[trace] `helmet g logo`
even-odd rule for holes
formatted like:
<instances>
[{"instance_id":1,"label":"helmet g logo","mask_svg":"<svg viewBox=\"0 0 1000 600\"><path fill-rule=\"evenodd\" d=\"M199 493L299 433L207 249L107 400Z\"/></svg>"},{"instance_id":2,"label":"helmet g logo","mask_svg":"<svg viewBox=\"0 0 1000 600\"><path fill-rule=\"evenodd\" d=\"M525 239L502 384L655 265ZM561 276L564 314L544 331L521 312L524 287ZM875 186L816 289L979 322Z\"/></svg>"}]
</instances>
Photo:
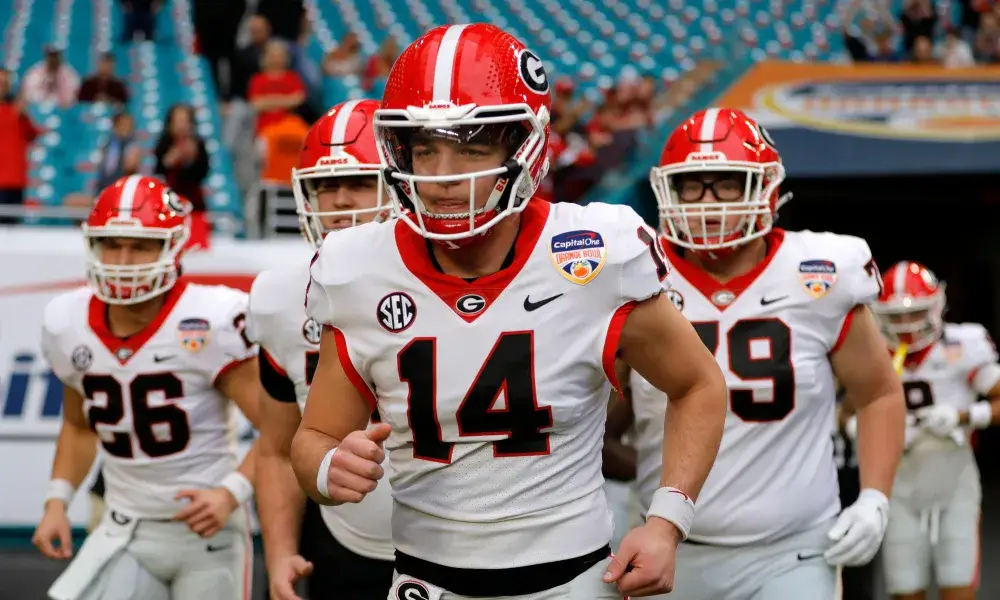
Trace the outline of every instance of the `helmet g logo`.
<instances>
[{"instance_id":1,"label":"helmet g logo","mask_svg":"<svg viewBox=\"0 0 1000 600\"><path fill-rule=\"evenodd\" d=\"M776 150L776 145L773 139L767 130L764 126L757 123L757 129L762 139L767 145Z\"/></svg>"},{"instance_id":2,"label":"helmet g logo","mask_svg":"<svg viewBox=\"0 0 1000 600\"><path fill-rule=\"evenodd\" d=\"M536 94L547 94L549 91L549 85L547 75L542 62L537 55L525 48L519 56L519 71L520 77L527 87Z\"/></svg>"}]
</instances>

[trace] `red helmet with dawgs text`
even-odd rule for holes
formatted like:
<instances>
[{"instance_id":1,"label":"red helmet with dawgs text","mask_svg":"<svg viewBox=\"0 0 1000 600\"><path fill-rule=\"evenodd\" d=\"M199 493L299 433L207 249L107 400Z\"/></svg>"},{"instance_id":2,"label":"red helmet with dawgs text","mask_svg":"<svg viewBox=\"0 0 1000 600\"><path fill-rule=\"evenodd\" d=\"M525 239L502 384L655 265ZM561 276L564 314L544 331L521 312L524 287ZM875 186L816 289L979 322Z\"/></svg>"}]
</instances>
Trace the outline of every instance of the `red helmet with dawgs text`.
<instances>
[{"instance_id":1,"label":"red helmet with dawgs text","mask_svg":"<svg viewBox=\"0 0 1000 600\"><path fill-rule=\"evenodd\" d=\"M404 50L392 68L375 121L376 138L384 164L387 187L401 219L426 238L449 242L450 248L462 245L458 240L468 240L484 232L507 216L522 211L535 192L548 169L548 142L551 105L549 81L540 58L516 38L494 26L480 23L437 27L421 37ZM497 168L458 174L414 174L410 141L417 132L459 143L504 144L509 152L506 162ZM455 214L432 214L417 193L417 183L457 183L470 182L469 211ZM475 181L480 178L497 179L486 202L475 199Z\"/></svg>"},{"instance_id":2,"label":"red helmet with dawgs text","mask_svg":"<svg viewBox=\"0 0 1000 600\"><path fill-rule=\"evenodd\" d=\"M944 325L943 317L946 303L944 282L940 282L928 268L916 262L903 261L894 265L883 274L884 289L878 300L872 307L885 337L894 345L905 343L910 353L922 350L932 345L941 335Z\"/></svg>"},{"instance_id":3,"label":"red helmet with dawgs text","mask_svg":"<svg viewBox=\"0 0 1000 600\"><path fill-rule=\"evenodd\" d=\"M134 304L143 302L164 293L173 287L179 275L179 260L190 233L190 203L172 191L161 181L152 177L132 175L120 179L100 193L89 216L82 227L86 243L86 273L88 284L97 298L109 304ZM101 260L101 244L110 238L155 239L161 243L160 255L152 262L136 264L108 264Z\"/></svg>"},{"instance_id":4,"label":"red helmet with dawgs text","mask_svg":"<svg viewBox=\"0 0 1000 600\"><path fill-rule=\"evenodd\" d=\"M657 201L664 237L676 246L695 251L699 251L716 258L749 241L766 235L775 223L779 201L779 187L785 176L780 157L771 138L763 127L739 110L726 108L710 108L696 113L674 130L664 146L659 165L651 169L650 180ZM697 181L697 173L736 174L742 178L728 190L732 197L719 198L720 188ZM712 188L715 202L704 202L705 191Z\"/></svg>"},{"instance_id":5,"label":"red helmet with dawgs text","mask_svg":"<svg viewBox=\"0 0 1000 600\"><path fill-rule=\"evenodd\" d=\"M380 172L381 166L373 131L375 112L379 105L378 101L362 99L343 102L331 108L311 126L304 141L297 168L292 171L293 188L301 230L308 242L318 249L327 231L322 222L323 217L349 218L352 226L358 224L358 217L367 214L378 214L384 211ZM332 178L370 176L377 178L378 198L376 206L369 208L349 208L321 211L317 199L317 191L322 180Z\"/></svg>"}]
</instances>

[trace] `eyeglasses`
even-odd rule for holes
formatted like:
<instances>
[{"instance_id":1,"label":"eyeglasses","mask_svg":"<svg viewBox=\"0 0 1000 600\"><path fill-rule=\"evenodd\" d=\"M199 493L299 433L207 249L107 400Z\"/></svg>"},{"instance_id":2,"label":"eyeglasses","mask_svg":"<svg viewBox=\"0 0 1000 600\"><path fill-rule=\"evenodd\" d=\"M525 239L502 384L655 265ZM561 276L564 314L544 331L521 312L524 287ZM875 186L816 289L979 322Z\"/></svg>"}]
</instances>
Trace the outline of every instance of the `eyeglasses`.
<instances>
[{"instance_id":1,"label":"eyeglasses","mask_svg":"<svg viewBox=\"0 0 1000 600\"><path fill-rule=\"evenodd\" d=\"M706 189L711 189L713 196L720 201L737 201L745 194L745 183L735 178L726 178L709 181L699 179L685 178L679 180L675 185L675 190L681 202L696 202L703 199Z\"/></svg>"}]
</instances>

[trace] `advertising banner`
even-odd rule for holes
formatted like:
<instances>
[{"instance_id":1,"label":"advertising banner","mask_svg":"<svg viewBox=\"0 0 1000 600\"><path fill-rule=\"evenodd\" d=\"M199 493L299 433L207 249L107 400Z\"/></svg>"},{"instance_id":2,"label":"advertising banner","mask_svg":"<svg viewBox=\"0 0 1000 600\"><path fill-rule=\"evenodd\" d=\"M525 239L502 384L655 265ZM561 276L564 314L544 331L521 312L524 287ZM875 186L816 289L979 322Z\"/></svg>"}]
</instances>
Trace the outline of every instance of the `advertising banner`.
<instances>
[{"instance_id":1,"label":"advertising banner","mask_svg":"<svg viewBox=\"0 0 1000 600\"><path fill-rule=\"evenodd\" d=\"M841 65L762 62L754 66L716 101L716 105L743 109L770 130L790 177L987 173L1000 171L1000 66L956 69L910 65L872 64Z\"/></svg>"},{"instance_id":2,"label":"advertising banner","mask_svg":"<svg viewBox=\"0 0 1000 600\"><path fill-rule=\"evenodd\" d=\"M0 229L0 391L0 481L4 482L5 493L0 494L0 527L34 526L40 517L61 420L62 384L53 375L41 354L39 341L45 305L56 295L84 284L84 242L78 230L38 229ZM211 251L190 254L184 258L184 274L195 282L228 285L248 291L254 275L264 269L308 261L312 255L312 249L301 239L262 242L214 241ZM71 508L70 515L74 525L82 525L89 513L84 484ZM242 452L247 449L252 429L244 422Z\"/></svg>"}]
</instances>

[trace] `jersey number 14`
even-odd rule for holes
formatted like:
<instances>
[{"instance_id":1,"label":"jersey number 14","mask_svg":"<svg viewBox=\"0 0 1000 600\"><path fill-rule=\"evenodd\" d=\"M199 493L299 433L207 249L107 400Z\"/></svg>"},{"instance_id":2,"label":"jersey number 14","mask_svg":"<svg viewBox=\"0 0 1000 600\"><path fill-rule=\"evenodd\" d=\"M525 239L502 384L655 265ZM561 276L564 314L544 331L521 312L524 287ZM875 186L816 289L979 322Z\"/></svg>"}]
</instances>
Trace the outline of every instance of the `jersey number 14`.
<instances>
[{"instance_id":1,"label":"jersey number 14","mask_svg":"<svg viewBox=\"0 0 1000 600\"><path fill-rule=\"evenodd\" d=\"M551 408L538 406L535 390L533 362L533 333L528 331L502 333L481 367L477 376L458 408L456 422L460 436L505 435L506 439L493 442L495 457L544 455L549 453L549 434L540 430L552 426ZM418 338L413 340L398 353L399 379L409 384L408 418L413 437L413 457L448 464L451 460L454 443L444 441L437 413L437 340L433 338ZM503 408L494 407L502 391L507 405Z\"/></svg>"}]
</instances>

